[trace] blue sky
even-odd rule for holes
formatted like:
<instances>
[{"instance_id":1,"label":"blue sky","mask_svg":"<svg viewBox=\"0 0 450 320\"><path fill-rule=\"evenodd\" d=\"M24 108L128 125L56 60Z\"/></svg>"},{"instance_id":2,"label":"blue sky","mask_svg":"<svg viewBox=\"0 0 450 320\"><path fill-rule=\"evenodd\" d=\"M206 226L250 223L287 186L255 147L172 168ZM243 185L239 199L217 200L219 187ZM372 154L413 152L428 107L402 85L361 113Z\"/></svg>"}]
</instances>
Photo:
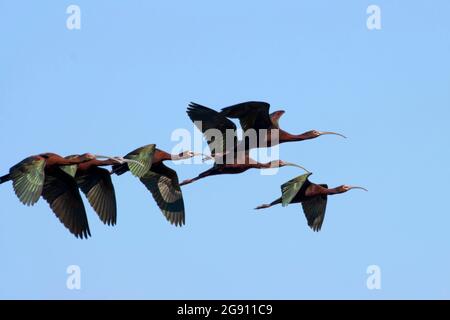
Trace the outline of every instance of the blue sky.
<instances>
[{"instance_id":1,"label":"blue sky","mask_svg":"<svg viewBox=\"0 0 450 320\"><path fill-rule=\"evenodd\" d=\"M248 100L270 101L273 110L285 109L281 127L296 134L312 129L340 131L350 137L346 140L328 135L312 141L281 145L279 158L301 164L313 171L312 181L331 185L356 184L369 188L369 193L355 191L330 197L323 229L317 234L308 228L300 206L276 207L257 213L251 208L279 197L281 184L300 173L297 168L283 168L274 176L262 176L257 170L234 176L212 177L183 188L188 224L178 229L166 222L146 189L131 174L113 178L118 201L118 226L104 227L86 203L92 236L88 241L77 240L62 226L43 200L31 208L21 205L13 193L11 183L0 185L0 252L0 298L47 298L70 299L98 298L203 299L226 298L285 299L336 298L341 299L450 298L450 268L449 239L450 211L445 201L449 177L450 59L450 1L231 1L223 2L199 1L10 1L0 0L0 143L2 150L0 165L2 174L28 155L49 151L64 155L85 152L121 155L150 142L169 152L176 143L169 138L176 128L194 130L184 111L191 100L217 108ZM81 30L66 29L66 7L73 3L81 7ZM366 8L373 3L381 8L382 30L368 31ZM75 264L81 267L81 290L66 289L66 267ZM381 269L381 290L367 290L367 266L378 265ZM209 165L173 166L183 180L204 171Z\"/></svg>"}]
</instances>

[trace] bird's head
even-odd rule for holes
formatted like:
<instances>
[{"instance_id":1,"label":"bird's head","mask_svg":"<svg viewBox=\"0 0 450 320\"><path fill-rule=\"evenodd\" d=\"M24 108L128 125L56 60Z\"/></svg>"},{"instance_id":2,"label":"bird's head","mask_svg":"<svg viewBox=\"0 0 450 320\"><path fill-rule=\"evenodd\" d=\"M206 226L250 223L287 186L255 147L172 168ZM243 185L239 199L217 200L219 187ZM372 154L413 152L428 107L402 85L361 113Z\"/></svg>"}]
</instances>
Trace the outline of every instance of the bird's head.
<instances>
[{"instance_id":1,"label":"bird's head","mask_svg":"<svg viewBox=\"0 0 450 320\"><path fill-rule=\"evenodd\" d=\"M178 158L182 159L186 159L194 157L197 155L195 152L188 150L189 151L184 151L179 153L178 156Z\"/></svg>"},{"instance_id":2,"label":"bird's head","mask_svg":"<svg viewBox=\"0 0 450 320\"><path fill-rule=\"evenodd\" d=\"M327 135L331 134L340 136L344 138L346 138L347 137L339 133L327 131L309 130L311 131L308 131L303 134L305 140L309 139L313 139L318 137L322 135Z\"/></svg>"},{"instance_id":3,"label":"bird's head","mask_svg":"<svg viewBox=\"0 0 450 320\"><path fill-rule=\"evenodd\" d=\"M179 153L175 158L174 156L172 160L178 160L189 159L197 156L201 156L205 158L210 159L210 157L201 153L194 152L189 150Z\"/></svg>"},{"instance_id":4,"label":"bird's head","mask_svg":"<svg viewBox=\"0 0 450 320\"><path fill-rule=\"evenodd\" d=\"M337 187L338 192L340 193L344 193L350 190L355 189L359 189L363 190L367 192L368 190L362 187L356 186L344 185L340 185L342 186Z\"/></svg>"}]
</instances>

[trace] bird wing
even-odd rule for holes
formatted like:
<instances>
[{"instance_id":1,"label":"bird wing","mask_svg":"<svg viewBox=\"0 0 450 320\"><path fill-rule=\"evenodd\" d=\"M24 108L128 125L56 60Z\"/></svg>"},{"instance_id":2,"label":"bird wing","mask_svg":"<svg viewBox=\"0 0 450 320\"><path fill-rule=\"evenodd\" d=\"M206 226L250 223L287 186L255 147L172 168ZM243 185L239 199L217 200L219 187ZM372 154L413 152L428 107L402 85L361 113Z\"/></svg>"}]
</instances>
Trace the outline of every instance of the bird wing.
<instances>
[{"instance_id":1,"label":"bird wing","mask_svg":"<svg viewBox=\"0 0 450 320\"><path fill-rule=\"evenodd\" d=\"M141 181L151 193L158 206L161 210L163 214L170 223L180 227L185 224L185 211L181 188L180 188L177 174L173 169L169 168L162 163L160 163L151 168L153 169L140 178Z\"/></svg>"},{"instance_id":2,"label":"bird wing","mask_svg":"<svg viewBox=\"0 0 450 320\"><path fill-rule=\"evenodd\" d=\"M64 166L60 166L60 170L61 169L65 172L72 177L75 177L77 171L78 165L66 165Z\"/></svg>"},{"instance_id":3,"label":"bird wing","mask_svg":"<svg viewBox=\"0 0 450 320\"><path fill-rule=\"evenodd\" d=\"M308 179L308 177L313 173L308 173L301 175L285 183L281 186L282 196L282 206L287 206L293 199L297 194Z\"/></svg>"},{"instance_id":4,"label":"bird wing","mask_svg":"<svg viewBox=\"0 0 450 320\"><path fill-rule=\"evenodd\" d=\"M73 177L75 177L78 167L79 166L75 164L73 165L67 165L59 166L60 170L61 169L68 174ZM65 157L65 159L71 159L79 157L81 155L75 154L74 155L70 155Z\"/></svg>"},{"instance_id":5,"label":"bird wing","mask_svg":"<svg viewBox=\"0 0 450 320\"><path fill-rule=\"evenodd\" d=\"M46 161L44 158L37 156L32 156L21 161L10 169L10 174L15 193L21 202L27 206L35 204L39 199L42 193L45 177L45 167Z\"/></svg>"},{"instance_id":6,"label":"bird wing","mask_svg":"<svg viewBox=\"0 0 450 320\"><path fill-rule=\"evenodd\" d=\"M257 130L262 129L268 129L272 126L272 122L269 115L270 104L265 102L253 101L241 103L224 108L221 110L221 114L227 117L232 118L238 118L240 122L242 129L245 131L249 129L253 129Z\"/></svg>"},{"instance_id":7,"label":"bird wing","mask_svg":"<svg viewBox=\"0 0 450 320\"><path fill-rule=\"evenodd\" d=\"M105 169L97 167L92 167L85 173L75 177L76 181L79 187L86 196L90 204L103 223L109 225L116 225L117 208L115 192L109 171Z\"/></svg>"},{"instance_id":8,"label":"bird wing","mask_svg":"<svg viewBox=\"0 0 450 320\"><path fill-rule=\"evenodd\" d=\"M303 210L309 226L313 231L320 231L321 227L323 223L326 209L327 201L327 195L320 195L312 198L308 200L302 202ZM321 185L326 188L326 185Z\"/></svg>"},{"instance_id":9,"label":"bird wing","mask_svg":"<svg viewBox=\"0 0 450 320\"><path fill-rule=\"evenodd\" d=\"M91 235L88 224L85 208L80 195L77 184L73 178L59 168L55 168L54 170L47 170L46 173L42 194L43 198L48 202L52 210L68 230L77 237L86 238Z\"/></svg>"},{"instance_id":10,"label":"bird wing","mask_svg":"<svg viewBox=\"0 0 450 320\"><path fill-rule=\"evenodd\" d=\"M231 147L234 148L237 144L236 124L220 113L207 107L191 102L187 110L187 114L191 120L203 134L207 142L213 156L217 153L223 153ZM215 129L221 132L219 135L211 129ZM201 126L199 126L199 122L201 122ZM226 139L234 139L231 141ZM234 143L231 146L230 143Z\"/></svg>"},{"instance_id":11,"label":"bird wing","mask_svg":"<svg viewBox=\"0 0 450 320\"><path fill-rule=\"evenodd\" d=\"M112 166L112 172L120 175L130 170L133 175L139 178L146 174L150 169L152 165L152 161L156 146L155 144L150 144L136 149L127 154L124 158L136 161L139 163L132 162L115 165Z\"/></svg>"}]
</instances>

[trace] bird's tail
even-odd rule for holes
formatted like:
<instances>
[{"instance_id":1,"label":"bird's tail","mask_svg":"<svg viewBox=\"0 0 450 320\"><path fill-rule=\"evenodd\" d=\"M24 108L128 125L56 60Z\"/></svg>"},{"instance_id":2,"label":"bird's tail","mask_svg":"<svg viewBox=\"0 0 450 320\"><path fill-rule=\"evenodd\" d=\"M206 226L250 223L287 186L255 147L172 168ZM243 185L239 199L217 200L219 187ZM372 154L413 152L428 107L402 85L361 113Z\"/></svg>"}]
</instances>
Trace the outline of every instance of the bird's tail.
<instances>
[{"instance_id":1,"label":"bird's tail","mask_svg":"<svg viewBox=\"0 0 450 320\"><path fill-rule=\"evenodd\" d=\"M11 180L11 178L10 174L6 174L8 175L1 176L0 179L0 184L2 184L3 183Z\"/></svg>"}]
</instances>

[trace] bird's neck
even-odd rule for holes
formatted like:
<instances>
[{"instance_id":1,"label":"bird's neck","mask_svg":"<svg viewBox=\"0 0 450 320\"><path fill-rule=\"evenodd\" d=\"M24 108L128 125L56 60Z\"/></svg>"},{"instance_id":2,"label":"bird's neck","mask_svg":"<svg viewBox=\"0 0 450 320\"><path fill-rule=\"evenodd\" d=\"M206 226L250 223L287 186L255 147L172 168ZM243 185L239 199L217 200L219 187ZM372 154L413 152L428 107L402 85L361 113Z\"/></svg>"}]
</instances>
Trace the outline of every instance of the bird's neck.
<instances>
[{"instance_id":1,"label":"bird's neck","mask_svg":"<svg viewBox=\"0 0 450 320\"><path fill-rule=\"evenodd\" d=\"M189 157L185 156L181 156L177 154L168 154L168 159L163 159L166 160L172 160L174 161L186 159Z\"/></svg>"},{"instance_id":2,"label":"bird's neck","mask_svg":"<svg viewBox=\"0 0 450 320\"><path fill-rule=\"evenodd\" d=\"M188 159L186 158L190 158L191 157L187 155L181 156L178 154L171 154L167 152L157 149L153 157L153 162L167 161L170 160L174 161Z\"/></svg>"},{"instance_id":3,"label":"bird's neck","mask_svg":"<svg viewBox=\"0 0 450 320\"><path fill-rule=\"evenodd\" d=\"M341 188L337 187L333 188L324 188L325 190L324 194L328 195L332 195L339 194L344 192Z\"/></svg>"},{"instance_id":4,"label":"bird's neck","mask_svg":"<svg viewBox=\"0 0 450 320\"><path fill-rule=\"evenodd\" d=\"M79 164L78 168L82 170L85 170L95 166L104 166L120 164L117 161L113 159L109 159L103 160L93 159Z\"/></svg>"},{"instance_id":5,"label":"bird's neck","mask_svg":"<svg viewBox=\"0 0 450 320\"><path fill-rule=\"evenodd\" d=\"M267 169L271 168L271 162L267 162L269 163L256 163L254 166L255 168L260 169Z\"/></svg>"},{"instance_id":6,"label":"bird's neck","mask_svg":"<svg viewBox=\"0 0 450 320\"><path fill-rule=\"evenodd\" d=\"M278 164L276 162L272 161L271 162L263 163L257 163L255 164L255 168L262 169L267 169L274 168L278 167Z\"/></svg>"},{"instance_id":7,"label":"bird's neck","mask_svg":"<svg viewBox=\"0 0 450 320\"><path fill-rule=\"evenodd\" d=\"M168 160L173 160L173 155L170 154L164 151L159 149L155 149L155 151L153 155L152 162L155 163Z\"/></svg>"},{"instance_id":8,"label":"bird's neck","mask_svg":"<svg viewBox=\"0 0 450 320\"><path fill-rule=\"evenodd\" d=\"M306 133L298 134L291 134L285 131L280 130L280 142L297 141L302 141L310 139L310 138Z\"/></svg>"},{"instance_id":9,"label":"bird's neck","mask_svg":"<svg viewBox=\"0 0 450 320\"><path fill-rule=\"evenodd\" d=\"M68 159L62 158L58 161L58 165L77 165L84 162L88 162L87 161L86 159L82 158L78 158ZM91 161L92 160L87 160L89 161Z\"/></svg>"}]
</instances>

